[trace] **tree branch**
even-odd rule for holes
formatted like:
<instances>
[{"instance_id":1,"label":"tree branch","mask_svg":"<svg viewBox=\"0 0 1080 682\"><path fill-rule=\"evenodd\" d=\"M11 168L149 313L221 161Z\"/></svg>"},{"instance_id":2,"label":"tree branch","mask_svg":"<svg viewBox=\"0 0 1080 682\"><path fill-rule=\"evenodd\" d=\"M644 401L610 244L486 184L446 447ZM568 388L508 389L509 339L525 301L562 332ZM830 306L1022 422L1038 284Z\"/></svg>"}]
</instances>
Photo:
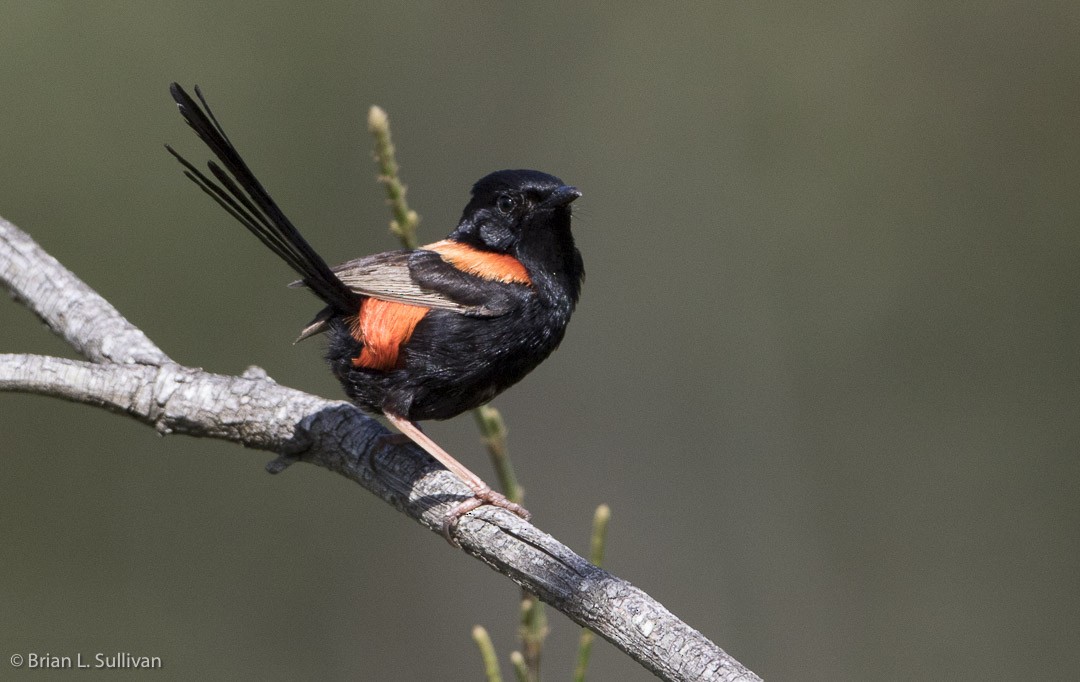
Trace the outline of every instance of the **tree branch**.
<instances>
[{"instance_id":1,"label":"tree branch","mask_svg":"<svg viewBox=\"0 0 1080 682\"><path fill-rule=\"evenodd\" d=\"M55 332L66 340L80 355L94 362L157 364L170 362L169 358L136 327L130 323L109 303L47 253L26 234L0 217L0 281L6 284L14 297L32 310Z\"/></svg>"},{"instance_id":2,"label":"tree branch","mask_svg":"<svg viewBox=\"0 0 1080 682\"><path fill-rule=\"evenodd\" d=\"M388 431L347 402L328 400L278 385L257 367L239 376L225 376L176 364L107 302L9 222L0 218L0 280L87 361L18 354L0 355L0 390L33 393L99 406L134 418L164 432L218 438L279 454L267 467L274 473L297 461L309 462L338 473L361 485L437 534L446 511L470 494L466 486L415 446L389 446L381 439ZM467 515L459 522L457 538L463 549L583 626L592 629L664 680L759 680L757 676L642 591L590 563L547 534L503 509L485 506Z\"/></svg>"}]
</instances>

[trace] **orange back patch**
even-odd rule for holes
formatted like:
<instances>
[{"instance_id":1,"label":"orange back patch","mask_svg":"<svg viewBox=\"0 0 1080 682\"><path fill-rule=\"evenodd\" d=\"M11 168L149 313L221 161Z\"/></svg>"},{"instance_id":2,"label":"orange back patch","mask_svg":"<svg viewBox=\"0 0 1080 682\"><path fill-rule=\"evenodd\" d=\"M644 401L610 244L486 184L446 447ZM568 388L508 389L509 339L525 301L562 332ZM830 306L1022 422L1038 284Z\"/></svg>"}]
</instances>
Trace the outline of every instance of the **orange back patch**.
<instances>
[{"instance_id":1,"label":"orange back patch","mask_svg":"<svg viewBox=\"0 0 1080 682\"><path fill-rule=\"evenodd\" d=\"M361 354L352 360L353 366L379 370L390 370L396 366L401 347L409 340L417 324L428 312L430 308L366 297L361 303L360 310L352 325L352 336L364 344Z\"/></svg>"},{"instance_id":2,"label":"orange back patch","mask_svg":"<svg viewBox=\"0 0 1080 682\"><path fill-rule=\"evenodd\" d=\"M419 248L426 250L434 251L440 254L444 260L460 270L484 279L510 283L517 283L531 285L531 281L522 263L512 256L483 251L462 243L450 240L442 240Z\"/></svg>"}]
</instances>

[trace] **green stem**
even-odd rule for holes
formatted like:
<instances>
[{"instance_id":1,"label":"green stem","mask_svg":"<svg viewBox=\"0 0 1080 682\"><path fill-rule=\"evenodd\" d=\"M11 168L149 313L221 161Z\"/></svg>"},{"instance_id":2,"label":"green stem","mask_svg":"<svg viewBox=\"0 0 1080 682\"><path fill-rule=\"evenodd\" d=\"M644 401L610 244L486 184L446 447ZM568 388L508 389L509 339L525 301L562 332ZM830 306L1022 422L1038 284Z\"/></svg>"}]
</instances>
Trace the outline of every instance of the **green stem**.
<instances>
[{"instance_id":1,"label":"green stem","mask_svg":"<svg viewBox=\"0 0 1080 682\"><path fill-rule=\"evenodd\" d=\"M544 642L549 632L544 606L536 596L523 592L523 597L521 605L521 621L520 634L523 650L522 654L530 682L539 682L541 658Z\"/></svg>"},{"instance_id":2,"label":"green stem","mask_svg":"<svg viewBox=\"0 0 1080 682\"><path fill-rule=\"evenodd\" d=\"M507 443L507 429L499 411L491 405L484 405L473 412L502 488L509 499L520 504L524 499L524 491L518 482L509 455ZM523 652L518 654L521 658L526 681L537 682L540 678L540 662L544 642L549 631L543 604L533 595L523 591L520 632Z\"/></svg>"},{"instance_id":3,"label":"green stem","mask_svg":"<svg viewBox=\"0 0 1080 682\"><path fill-rule=\"evenodd\" d=\"M596 508L594 515L590 545L590 561L597 566L600 566L603 560L607 528L611 513L608 505L602 504ZM593 632L583 627L579 641L578 656L573 678L574 682L584 682L595 636Z\"/></svg>"},{"instance_id":4,"label":"green stem","mask_svg":"<svg viewBox=\"0 0 1080 682\"><path fill-rule=\"evenodd\" d=\"M473 628L472 636L479 649L484 665L485 675L487 682L502 682L501 673L496 654L493 644L485 628L478 625Z\"/></svg>"},{"instance_id":5,"label":"green stem","mask_svg":"<svg viewBox=\"0 0 1080 682\"><path fill-rule=\"evenodd\" d=\"M507 429L499 411L493 406L489 404L476 409L473 413L481 433L482 439L488 450L490 458L495 469L502 489L507 498L514 502L521 504L524 498L524 490L517 481L509 455L507 443Z\"/></svg>"},{"instance_id":6,"label":"green stem","mask_svg":"<svg viewBox=\"0 0 1080 682\"><path fill-rule=\"evenodd\" d=\"M513 666L517 682L529 682L529 672L522 654L518 651L512 652L510 657L512 666Z\"/></svg>"},{"instance_id":7,"label":"green stem","mask_svg":"<svg viewBox=\"0 0 1080 682\"><path fill-rule=\"evenodd\" d=\"M594 515L591 540L590 545L590 562L599 567L603 563L607 528L611 515L611 511L609 506L605 504L601 504L597 508Z\"/></svg>"},{"instance_id":8,"label":"green stem","mask_svg":"<svg viewBox=\"0 0 1080 682\"><path fill-rule=\"evenodd\" d=\"M406 187L399 178L399 168L396 161L394 148L391 140L388 116L379 106L372 106L369 112L368 122L369 130L375 139L375 158L379 165L380 174L378 179L386 188L387 195L393 216L390 226L391 231L399 238L405 248L417 248L416 230L420 220L419 215L408 207L405 197Z\"/></svg>"}]
</instances>

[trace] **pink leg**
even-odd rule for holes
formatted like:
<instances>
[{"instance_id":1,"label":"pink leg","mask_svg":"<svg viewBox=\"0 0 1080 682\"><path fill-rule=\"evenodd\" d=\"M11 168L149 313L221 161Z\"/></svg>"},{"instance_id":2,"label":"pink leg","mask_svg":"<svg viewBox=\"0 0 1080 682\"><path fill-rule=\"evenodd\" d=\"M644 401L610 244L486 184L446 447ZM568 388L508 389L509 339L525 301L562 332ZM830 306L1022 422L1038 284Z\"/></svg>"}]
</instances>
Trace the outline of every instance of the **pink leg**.
<instances>
[{"instance_id":1,"label":"pink leg","mask_svg":"<svg viewBox=\"0 0 1080 682\"><path fill-rule=\"evenodd\" d=\"M511 501L501 494L494 491L482 480L454 458L420 430L414 422L392 414L386 414L387 419L406 436L422 448L459 478L472 490L474 497L459 504L448 513L443 523L443 534L451 543L456 545L451 536L461 516L485 504L489 504L504 508L527 520L530 518L530 513L520 505Z\"/></svg>"}]
</instances>

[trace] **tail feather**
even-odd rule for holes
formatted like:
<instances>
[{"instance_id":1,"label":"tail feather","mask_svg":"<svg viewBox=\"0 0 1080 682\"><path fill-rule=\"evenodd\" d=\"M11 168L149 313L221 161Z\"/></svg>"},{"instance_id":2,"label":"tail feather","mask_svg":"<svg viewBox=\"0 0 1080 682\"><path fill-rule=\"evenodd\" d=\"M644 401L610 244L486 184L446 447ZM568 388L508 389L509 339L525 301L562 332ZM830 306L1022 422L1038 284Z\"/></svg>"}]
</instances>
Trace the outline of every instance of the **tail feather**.
<instances>
[{"instance_id":1,"label":"tail feather","mask_svg":"<svg viewBox=\"0 0 1080 682\"><path fill-rule=\"evenodd\" d=\"M212 113L199 88L194 88L202 108L178 84L172 83L170 91L184 119L221 163L210 161L208 167L213 180L166 144L166 148L183 166L185 176L189 178L299 274L306 285L338 312L356 314L361 298L340 280L283 213L247 166Z\"/></svg>"}]
</instances>

